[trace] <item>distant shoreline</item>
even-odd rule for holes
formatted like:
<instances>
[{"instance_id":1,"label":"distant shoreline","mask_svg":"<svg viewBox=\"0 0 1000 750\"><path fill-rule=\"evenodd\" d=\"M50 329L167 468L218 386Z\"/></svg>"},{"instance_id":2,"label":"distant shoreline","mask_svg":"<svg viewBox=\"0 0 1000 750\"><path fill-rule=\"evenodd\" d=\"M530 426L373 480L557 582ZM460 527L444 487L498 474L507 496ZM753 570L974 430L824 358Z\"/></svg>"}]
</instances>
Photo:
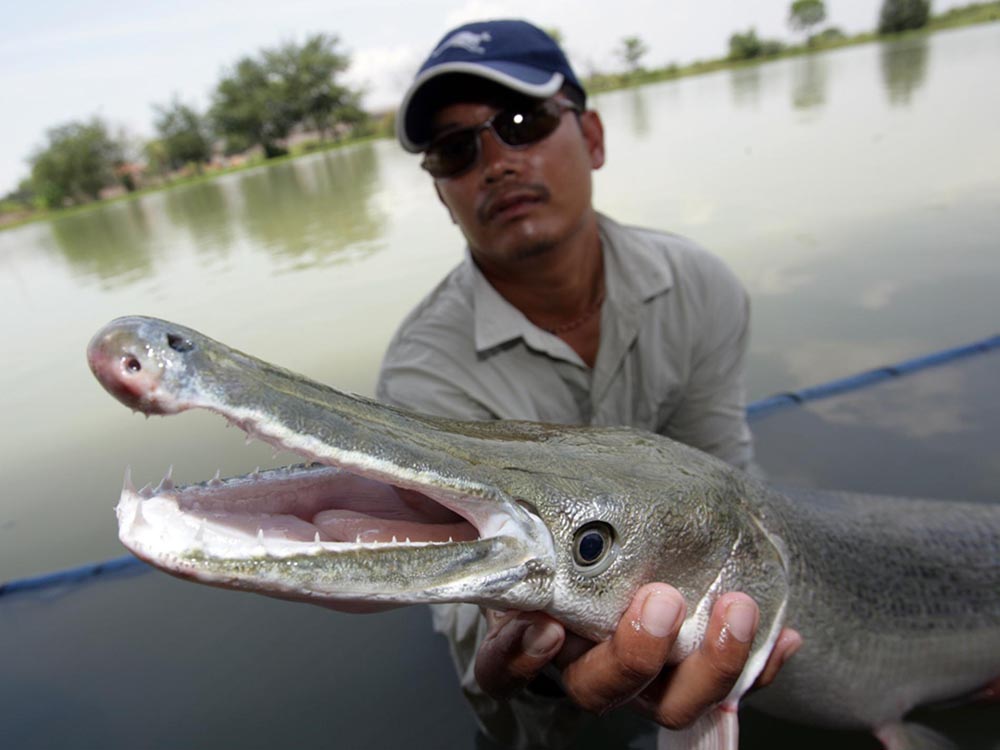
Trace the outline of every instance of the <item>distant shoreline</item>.
<instances>
[{"instance_id":1,"label":"distant shoreline","mask_svg":"<svg viewBox=\"0 0 1000 750\"><path fill-rule=\"evenodd\" d=\"M697 61L683 66L671 65L663 68L618 74L596 74L585 80L585 87L590 95L731 69L744 68L785 58L807 55L852 46L931 34L940 31L1000 21L1000 0L957 8L931 18L925 28L891 35L881 35L869 32L832 39L813 39L805 44L786 47L775 53L746 59L721 58L705 61ZM392 137L386 133L345 139L328 144L312 143L302 150L268 160L260 159L243 164L180 178L164 184L141 189L112 198L64 208L17 213L0 214L0 231L89 211L105 206L132 200L155 193L210 181L226 175L283 163L305 156Z\"/></svg>"}]
</instances>

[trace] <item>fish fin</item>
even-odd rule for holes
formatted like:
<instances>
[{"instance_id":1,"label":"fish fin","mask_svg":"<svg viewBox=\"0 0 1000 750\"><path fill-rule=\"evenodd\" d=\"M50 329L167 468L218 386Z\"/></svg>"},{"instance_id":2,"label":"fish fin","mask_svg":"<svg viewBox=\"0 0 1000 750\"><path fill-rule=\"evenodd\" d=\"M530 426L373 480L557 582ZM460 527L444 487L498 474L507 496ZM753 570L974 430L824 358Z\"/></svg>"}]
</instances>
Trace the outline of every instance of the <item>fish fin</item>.
<instances>
[{"instance_id":1,"label":"fish fin","mask_svg":"<svg viewBox=\"0 0 1000 750\"><path fill-rule=\"evenodd\" d=\"M887 750L957 750L957 745L945 736L937 731L923 725L910 722L900 722L883 726L876 730L875 735L883 744Z\"/></svg>"},{"instance_id":2,"label":"fish fin","mask_svg":"<svg viewBox=\"0 0 1000 750\"><path fill-rule=\"evenodd\" d=\"M687 729L681 730L661 729L658 734L657 750L738 750L738 715L735 709L719 706L701 717Z\"/></svg>"}]
</instances>

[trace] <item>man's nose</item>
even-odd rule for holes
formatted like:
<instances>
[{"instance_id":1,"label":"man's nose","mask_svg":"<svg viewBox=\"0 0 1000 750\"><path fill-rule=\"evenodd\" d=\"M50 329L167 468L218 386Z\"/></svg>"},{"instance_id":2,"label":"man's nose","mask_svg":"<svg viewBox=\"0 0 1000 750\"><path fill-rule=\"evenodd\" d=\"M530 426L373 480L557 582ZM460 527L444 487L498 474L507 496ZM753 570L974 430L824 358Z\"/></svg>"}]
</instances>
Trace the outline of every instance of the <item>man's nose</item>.
<instances>
[{"instance_id":1,"label":"man's nose","mask_svg":"<svg viewBox=\"0 0 1000 750\"><path fill-rule=\"evenodd\" d=\"M492 128L488 128L485 132L479 133L480 143L480 156L482 163L484 178L487 182L494 182L507 176L517 174L521 154L519 150L511 147L504 143Z\"/></svg>"}]
</instances>

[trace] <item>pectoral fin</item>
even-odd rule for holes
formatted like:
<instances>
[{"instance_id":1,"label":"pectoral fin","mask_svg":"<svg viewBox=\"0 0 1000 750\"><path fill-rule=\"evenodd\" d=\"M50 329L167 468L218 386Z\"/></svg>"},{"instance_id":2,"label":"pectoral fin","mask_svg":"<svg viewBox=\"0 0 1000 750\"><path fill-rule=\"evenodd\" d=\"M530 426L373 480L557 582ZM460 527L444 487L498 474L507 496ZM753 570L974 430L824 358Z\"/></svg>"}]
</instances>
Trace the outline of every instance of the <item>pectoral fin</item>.
<instances>
[{"instance_id":1,"label":"pectoral fin","mask_svg":"<svg viewBox=\"0 0 1000 750\"><path fill-rule=\"evenodd\" d=\"M738 718L735 706L729 707L718 706L698 719L692 726L684 730L673 730L661 729L658 735L657 750L738 750Z\"/></svg>"}]
</instances>

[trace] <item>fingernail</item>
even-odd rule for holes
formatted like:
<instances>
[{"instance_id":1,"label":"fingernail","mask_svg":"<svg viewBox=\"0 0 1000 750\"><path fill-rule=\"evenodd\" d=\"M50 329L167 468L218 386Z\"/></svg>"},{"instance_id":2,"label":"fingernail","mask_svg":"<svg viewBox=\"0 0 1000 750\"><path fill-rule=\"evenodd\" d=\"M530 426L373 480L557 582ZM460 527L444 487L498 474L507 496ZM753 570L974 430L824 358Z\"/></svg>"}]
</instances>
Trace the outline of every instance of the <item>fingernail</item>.
<instances>
[{"instance_id":1,"label":"fingernail","mask_svg":"<svg viewBox=\"0 0 1000 750\"><path fill-rule=\"evenodd\" d=\"M537 657L548 655L555 648L560 636L560 628L554 623L548 622L546 623L536 623L529 626L525 631L522 637L522 647L526 654Z\"/></svg>"},{"instance_id":2,"label":"fingernail","mask_svg":"<svg viewBox=\"0 0 1000 750\"><path fill-rule=\"evenodd\" d=\"M746 643L752 639L756 627L757 615L757 608L748 602L738 601L727 606L725 617L725 628L731 636L742 643Z\"/></svg>"},{"instance_id":3,"label":"fingernail","mask_svg":"<svg viewBox=\"0 0 1000 750\"><path fill-rule=\"evenodd\" d=\"M665 637L671 633L682 611L682 605L678 598L669 594L654 591L648 595L642 607L640 615L640 624L643 630L654 637L661 638Z\"/></svg>"}]
</instances>

